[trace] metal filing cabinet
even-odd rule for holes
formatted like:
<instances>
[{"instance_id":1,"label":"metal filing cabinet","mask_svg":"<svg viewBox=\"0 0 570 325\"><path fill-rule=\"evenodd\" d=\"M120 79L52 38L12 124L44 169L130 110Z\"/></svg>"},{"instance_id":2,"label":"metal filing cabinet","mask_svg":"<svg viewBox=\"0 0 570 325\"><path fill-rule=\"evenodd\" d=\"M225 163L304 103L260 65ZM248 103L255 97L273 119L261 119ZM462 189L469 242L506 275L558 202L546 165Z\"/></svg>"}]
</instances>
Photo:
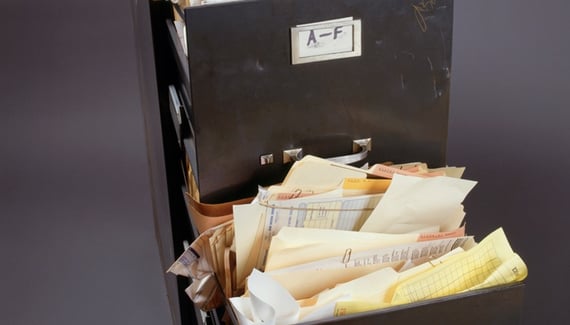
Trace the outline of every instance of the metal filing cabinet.
<instances>
[{"instance_id":1,"label":"metal filing cabinet","mask_svg":"<svg viewBox=\"0 0 570 325\"><path fill-rule=\"evenodd\" d=\"M198 233L188 209L185 192L199 190L200 201L207 203L219 203L254 195L258 185L269 185L280 181L296 158L308 154L347 159L356 164L387 161L424 161L433 166L445 165L451 65L453 1L345 0L249 0L177 9L165 1L150 1L159 89L163 119L164 136L174 228L175 252L182 253L182 241L190 242ZM375 324L382 321L398 324L425 323L427 319L438 323L487 324L514 324L519 322L524 284L482 290L449 297L331 320L331 323ZM328 57L320 52L315 60L304 60L299 46L309 45L320 37L333 37L352 32L351 47L337 53L352 52L344 57ZM195 310L183 292L186 283L179 279L182 320L188 324L195 320L187 315L196 313L198 322L221 323L224 313L224 308L206 313ZM181 17L186 29L186 44L175 27L175 16ZM321 23L312 29L310 23Z\"/></svg>"}]
</instances>

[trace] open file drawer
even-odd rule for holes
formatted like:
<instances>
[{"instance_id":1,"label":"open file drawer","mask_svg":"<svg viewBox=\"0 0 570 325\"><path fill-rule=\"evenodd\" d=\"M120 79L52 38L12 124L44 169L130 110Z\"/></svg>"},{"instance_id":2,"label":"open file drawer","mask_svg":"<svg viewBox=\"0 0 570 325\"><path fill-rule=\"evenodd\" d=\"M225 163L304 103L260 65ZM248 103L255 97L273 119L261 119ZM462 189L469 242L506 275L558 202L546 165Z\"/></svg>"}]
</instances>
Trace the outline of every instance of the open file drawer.
<instances>
[{"instance_id":1,"label":"open file drawer","mask_svg":"<svg viewBox=\"0 0 570 325\"><path fill-rule=\"evenodd\" d=\"M374 311L370 311L317 322L305 323L309 324L377 324L383 321L392 324L413 324L420 323L455 324L519 324L524 294L524 283L490 288L404 305ZM208 312L203 312L191 310L182 311L192 313L196 312L199 316L199 322L205 324L217 324L228 323L237 324L236 318L229 304L222 308ZM189 151L183 144L180 157L184 160L188 160ZM192 235L194 239L198 234L195 224L192 224ZM188 192L188 184L182 188L182 195ZM174 113L172 125L176 126L178 120ZM194 217L189 213L185 218L192 221ZM182 102L175 99L170 103ZM182 113L186 109L182 106ZM190 210L187 204L186 211ZM186 296L181 299L188 299Z\"/></svg>"}]
</instances>

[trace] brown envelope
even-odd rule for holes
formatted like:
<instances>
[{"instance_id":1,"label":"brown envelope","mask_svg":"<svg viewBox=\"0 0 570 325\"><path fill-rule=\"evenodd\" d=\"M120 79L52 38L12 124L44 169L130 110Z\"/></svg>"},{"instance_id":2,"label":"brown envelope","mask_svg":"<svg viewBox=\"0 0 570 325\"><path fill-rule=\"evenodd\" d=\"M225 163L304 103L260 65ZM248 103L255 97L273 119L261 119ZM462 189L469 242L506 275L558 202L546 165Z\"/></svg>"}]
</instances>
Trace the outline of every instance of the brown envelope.
<instances>
[{"instance_id":1,"label":"brown envelope","mask_svg":"<svg viewBox=\"0 0 570 325\"><path fill-rule=\"evenodd\" d=\"M225 222L233 219L233 213L232 209L234 204L246 204L251 202L254 198L248 198L217 204L210 204L202 203L195 201L190 193L186 193L186 198L189 204L189 213L193 224L197 229L199 233L202 233L208 229L219 225Z\"/></svg>"}]
</instances>

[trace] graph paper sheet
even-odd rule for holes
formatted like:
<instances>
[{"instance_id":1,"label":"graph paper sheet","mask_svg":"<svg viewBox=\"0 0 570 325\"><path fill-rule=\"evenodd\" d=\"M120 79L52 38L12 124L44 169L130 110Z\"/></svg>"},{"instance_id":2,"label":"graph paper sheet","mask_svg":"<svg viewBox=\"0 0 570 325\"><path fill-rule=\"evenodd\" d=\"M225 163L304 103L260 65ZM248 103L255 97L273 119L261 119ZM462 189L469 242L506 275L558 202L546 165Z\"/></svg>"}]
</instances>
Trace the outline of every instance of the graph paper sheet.
<instances>
[{"instance_id":1,"label":"graph paper sheet","mask_svg":"<svg viewBox=\"0 0 570 325\"><path fill-rule=\"evenodd\" d=\"M528 275L526 266L520 257L512 251L503 230L499 228L484 239L477 245L469 250L454 256L438 264L432 264L433 267L427 270L395 284L386 297L386 301L395 304L407 303L459 293L464 291L521 281Z\"/></svg>"}]
</instances>

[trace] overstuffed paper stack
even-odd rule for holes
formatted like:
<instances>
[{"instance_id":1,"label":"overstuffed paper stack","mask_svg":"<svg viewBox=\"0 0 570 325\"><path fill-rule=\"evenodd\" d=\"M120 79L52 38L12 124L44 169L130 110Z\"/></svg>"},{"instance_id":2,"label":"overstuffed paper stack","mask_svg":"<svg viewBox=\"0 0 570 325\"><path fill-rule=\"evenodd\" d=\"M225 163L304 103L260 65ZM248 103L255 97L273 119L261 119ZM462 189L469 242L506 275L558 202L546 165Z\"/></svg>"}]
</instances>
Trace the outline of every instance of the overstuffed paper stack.
<instances>
[{"instance_id":1,"label":"overstuffed paper stack","mask_svg":"<svg viewBox=\"0 0 570 325\"><path fill-rule=\"evenodd\" d=\"M502 229L498 228L479 243L465 233L463 201L477 182L461 179L464 168L449 167L432 169L421 163L394 165L377 164L366 170L332 162L312 156L308 156L294 164L282 184L261 189L252 203L233 205L233 218L206 230L170 268L170 272L192 278L192 283L187 292L194 302L204 310L215 308L229 300L240 324L290 324L323 319L450 295L472 290L521 281L527 276L527 269L520 257L513 252Z\"/></svg>"}]
</instances>

